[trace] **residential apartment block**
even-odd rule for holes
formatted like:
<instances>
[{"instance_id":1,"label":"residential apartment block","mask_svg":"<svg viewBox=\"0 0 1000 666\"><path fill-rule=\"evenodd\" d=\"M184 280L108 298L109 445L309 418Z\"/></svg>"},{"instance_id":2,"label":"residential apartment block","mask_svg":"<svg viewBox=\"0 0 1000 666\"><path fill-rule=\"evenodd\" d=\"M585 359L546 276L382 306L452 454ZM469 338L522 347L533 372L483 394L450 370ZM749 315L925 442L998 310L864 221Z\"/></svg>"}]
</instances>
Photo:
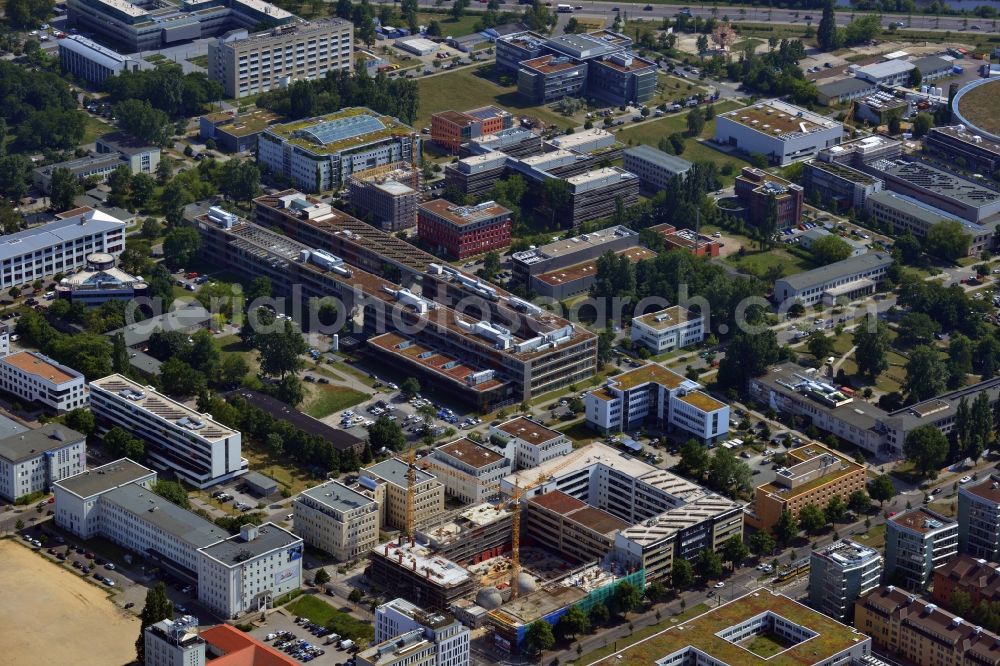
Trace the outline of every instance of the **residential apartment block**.
<instances>
[{"instance_id":1,"label":"residential apartment block","mask_svg":"<svg viewBox=\"0 0 1000 666\"><path fill-rule=\"evenodd\" d=\"M624 170L639 176L641 187L644 191L654 193L665 189L669 181L675 177L684 175L693 167L692 163L679 157L668 154L651 146L643 144L627 148L624 152Z\"/></svg>"},{"instance_id":2,"label":"residential apartment block","mask_svg":"<svg viewBox=\"0 0 1000 666\"><path fill-rule=\"evenodd\" d=\"M954 592L959 591L968 594L973 608L983 602L994 603L1000 601L1000 565L984 559L979 559L960 553L933 571L932 597L934 602L944 607L951 607Z\"/></svg>"},{"instance_id":3,"label":"residential apartment block","mask_svg":"<svg viewBox=\"0 0 1000 666\"><path fill-rule=\"evenodd\" d=\"M771 199L775 200L777 208L777 226L779 230L797 226L801 220L804 196L803 187L755 167L744 167L735 182L735 194L748 206L748 221L754 225L759 225L765 218Z\"/></svg>"},{"instance_id":4,"label":"residential apartment block","mask_svg":"<svg viewBox=\"0 0 1000 666\"><path fill-rule=\"evenodd\" d=\"M471 206L453 204L445 199L435 199L419 205L417 219L418 234L421 241L434 248L437 253L452 259L463 260L469 257L509 247L511 240L511 219L509 210L493 201L489 201Z\"/></svg>"},{"instance_id":5,"label":"residential apartment block","mask_svg":"<svg viewBox=\"0 0 1000 666\"><path fill-rule=\"evenodd\" d=\"M707 443L716 441L725 436L729 427L729 406L703 392L700 385L673 372L658 364L652 363L609 378L602 388L591 391L584 398L586 419L589 426L604 432L632 431L650 421L671 430L681 430Z\"/></svg>"},{"instance_id":6,"label":"residential apartment block","mask_svg":"<svg viewBox=\"0 0 1000 666\"><path fill-rule=\"evenodd\" d=\"M812 112L777 100L765 100L753 105L717 115L714 141L730 146L748 154L758 153L766 155L772 165L785 165L797 160L814 156L820 150L839 144L843 135L843 124Z\"/></svg>"},{"instance_id":7,"label":"residential apartment block","mask_svg":"<svg viewBox=\"0 0 1000 666\"><path fill-rule=\"evenodd\" d=\"M292 503L294 530L307 544L331 555L339 562L353 561L362 557L377 544L380 525L378 504L372 497L352 489L337 481L329 481L306 490L299 494Z\"/></svg>"},{"instance_id":8,"label":"residential apartment block","mask_svg":"<svg viewBox=\"0 0 1000 666\"><path fill-rule=\"evenodd\" d=\"M391 458L362 469L358 482L361 487L371 491L379 506L380 511L381 525L391 528L406 529L406 497L410 482L407 478L408 464L399 458ZM416 467L412 471L414 476L413 499L414 524L421 524L434 518L444 511L444 485L432 474Z\"/></svg>"},{"instance_id":9,"label":"residential apartment block","mask_svg":"<svg viewBox=\"0 0 1000 666\"><path fill-rule=\"evenodd\" d=\"M828 306L836 303L840 299L853 300L874 293L893 261L890 254L883 252L870 252L831 264L776 280L773 291L773 297L776 303L786 303L798 302L807 307L821 303Z\"/></svg>"},{"instance_id":10,"label":"residential apartment block","mask_svg":"<svg viewBox=\"0 0 1000 666\"><path fill-rule=\"evenodd\" d=\"M91 404L94 415L100 422L121 428L146 442L147 457L152 464L162 469L169 469L185 482L201 489L235 478L248 470L248 461L241 457L241 433L214 421L210 414L202 414L147 386L143 386L121 375L115 374L90 382Z\"/></svg>"},{"instance_id":11,"label":"residential apartment block","mask_svg":"<svg viewBox=\"0 0 1000 666\"><path fill-rule=\"evenodd\" d=\"M431 470L444 485L446 494L457 498L464 504L477 505L495 497L499 492L499 480L511 473L511 460L489 448L466 438L462 438L435 448L421 461L420 465Z\"/></svg>"},{"instance_id":12,"label":"residential apartment block","mask_svg":"<svg viewBox=\"0 0 1000 666\"><path fill-rule=\"evenodd\" d=\"M934 569L943 565L958 553L958 522L924 507L918 507L898 514L887 521L885 551L885 576L888 581L899 580L911 589L922 590L931 582Z\"/></svg>"},{"instance_id":13,"label":"residential apartment block","mask_svg":"<svg viewBox=\"0 0 1000 666\"><path fill-rule=\"evenodd\" d=\"M378 606L375 610L375 633L373 655L379 655L374 663L378 666L400 662L400 656L393 651L389 661L384 658L391 652L383 646L382 650L376 649L401 637L406 644L406 636L418 631L422 638L434 646L433 659L428 661L428 666L468 666L470 662L470 630L454 618L450 613L426 611L402 598L398 598ZM403 660L404 664L409 665L416 662Z\"/></svg>"},{"instance_id":14,"label":"residential apartment block","mask_svg":"<svg viewBox=\"0 0 1000 666\"><path fill-rule=\"evenodd\" d=\"M88 399L84 376L70 367L60 364L38 352L21 351L0 358L0 389L25 401L37 404L56 412L64 412L79 408L87 407Z\"/></svg>"},{"instance_id":15,"label":"residential apartment block","mask_svg":"<svg viewBox=\"0 0 1000 666\"><path fill-rule=\"evenodd\" d=\"M572 441L562 433L546 427L539 422L525 417L518 417L491 427L489 434L490 440L497 439L502 443L505 458L511 463L511 472L537 467L549 461L564 455L573 450Z\"/></svg>"},{"instance_id":16,"label":"residential apartment block","mask_svg":"<svg viewBox=\"0 0 1000 666\"><path fill-rule=\"evenodd\" d=\"M239 98L285 87L295 80L312 80L322 78L329 71L351 71L353 64L353 25L348 21L338 18L326 18L307 23L296 23L275 27L268 31L248 35L245 30L229 33L208 44L208 77L221 83L228 98Z\"/></svg>"},{"instance_id":17,"label":"residential apartment block","mask_svg":"<svg viewBox=\"0 0 1000 666\"><path fill-rule=\"evenodd\" d=\"M897 587L890 585L881 587L855 602L855 628L869 635L881 652L912 663L940 666L962 666L973 663L983 666L997 666L1000 662L1000 637Z\"/></svg>"},{"instance_id":18,"label":"residential apartment block","mask_svg":"<svg viewBox=\"0 0 1000 666\"><path fill-rule=\"evenodd\" d=\"M882 569L882 556L878 551L846 539L842 539L812 552L810 557L809 580L809 602L812 607L841 622L850 623L853 618L855 601L878 587Z\"/></svg>"},{"instance_id":19,"label":"residential apartment block","mask_svg":"<svg viewBox=\"0 0 1000 666\"><path fill-rule=\"evenodd\" d=\"M680 348L700 344L704 338L704 320L682 306L673 306L666 309L633 318L631 325L631 342L646 346L654 355Z\"/></svg>"},{"instance_id":20,"label":"residential apartment block","mask_svg":"<svg viewBox=\"0 0 1000 666\"><path fill-rule=\"evenodd\" d=\"M106 79L125 71L139 71L139 61L116 52L81 35L71 35L59 39L59 64L63 72L98 85L102 84Z\"/></svg>"},{"instance_id":21,"label":"residential apartment block","mask_svg":"<svg viewBox=\"0 0 1000 666\"><path fill-rule=\"evenodd\" d=\"M60 273L68 274L86 265L87 257L96 252L118 256L124 250L125 223L104 213L88 208L80 208L62 213L59 219L39 227L2 236L4 241L0 247L0 288L5 289L26 284Z\"/></svg>"},{"instance_id":22,"label":"residential apartment block","mask_svg":"<svg viewBox=\"0 0 1000 666\"><path fill-rule=\"evenodd\" d=\"M36 429L29 429L11 420L11 430L5 429L5 435L0 441L0 496L9 502L30 494L49 491L52 484L62 479L83 472L86 465L86 436L57 423L46 424Z\"/></svg>"},{"instance_id":23,"label":"residential apartment block","mask_svg":"<svg viewBox=\"0 0 1000 666\"><path fill-rule=\"evenodd\" d=\"M960 486L958 496L958 548L961 553L995 562L1000 558L1000 475L990 474L984 479Z\"/></svg>"},{"instance_id":24,"label":"residential apartment block","mask_svg":"<svg viewBox=\"0 0 1000 666\"><path fill-rule=\"evenodd\" d=\"M758 529L770 530L778 521L782 512L788 510L796 520L800 510L809 503L824 508L832 497L837 496L846 502L851 493L865 489L867 481L865 467L817 443L812 443L788 451L786 465L777 469L774 481L757 486L753 508L747 508L746 522Z\"/></svg>"},{"instance_id":25,"label":"residential apartment block","mask_svg":"<svg viewBox=\"0 0 1000 666\"><path fill-rule=\"evenodd\" d=\"M269 126L260 136L258 143L258 161L263 168L290 181L303 190L315 192L343 187L354 173L393 163L419 161L420 139L413 129L388 116L380 115L367 109L354 107L320 117Z\"/></svg>"}]
</instances>

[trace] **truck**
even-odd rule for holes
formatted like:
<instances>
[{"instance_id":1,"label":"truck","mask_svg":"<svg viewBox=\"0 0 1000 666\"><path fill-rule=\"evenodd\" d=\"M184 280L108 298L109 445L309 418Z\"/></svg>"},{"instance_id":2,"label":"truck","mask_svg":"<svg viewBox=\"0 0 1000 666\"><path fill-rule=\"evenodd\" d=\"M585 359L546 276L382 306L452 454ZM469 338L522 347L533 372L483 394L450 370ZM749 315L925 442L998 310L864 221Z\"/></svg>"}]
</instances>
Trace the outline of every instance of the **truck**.
<instances>
[{"instance_id":1,"label":"truck","mask_svg":"<svg viewBox=\"0 0 1000 666\"><path fill-rule=\"evenodd\" d=\"M566 4L557 4L557 12L562 13L571 13L574 11L572 5Z\"/></svg>"},{"instance_id":2,"label":"truck","mask_svg":"<svg viewBox=\"0 0 1000 666\"><path fill-rule=\"evenodd\" d=\"M340 649L345 650L350 650L355 644L353 640L349 639L344 639L339 642Z\"/></svg>"}]
</instances>

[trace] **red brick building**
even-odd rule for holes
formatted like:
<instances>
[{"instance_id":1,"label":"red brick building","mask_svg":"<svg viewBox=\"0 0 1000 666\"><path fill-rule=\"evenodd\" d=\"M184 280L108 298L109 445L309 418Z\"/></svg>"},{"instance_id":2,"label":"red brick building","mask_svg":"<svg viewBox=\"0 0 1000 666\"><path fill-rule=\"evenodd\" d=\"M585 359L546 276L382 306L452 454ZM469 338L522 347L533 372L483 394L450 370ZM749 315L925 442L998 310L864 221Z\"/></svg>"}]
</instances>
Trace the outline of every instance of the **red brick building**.
<instances>
[{"instance_id":1,"label":"red brick building","mask_svg":"<svg viewBox=\"0 0 1000 666\"><path fill-rule=\"evenodd\" d=\"M474 206L460 206L443 199L437 199L419 205L417 226L419 238L433 248L436 253L455 259L461 259L495 250L500 250L509 246L511 242L511 226L510 211L492 201L485 202Z\"/></svg>"},{"instance_id":2,"label":"red brick building","mask_svg":"<svg viewBox=\"0 0 1000 666\"><path fill-rule=\"evenodd\" d=\"M797 226L802 218L804 193L802 187L755 167L745 167L735 181L735 193L749 207L749 224L757 225L766 215L769 199L773 196L777 199L778 217L777 226L779 230Z\"/></svg>"},{"instance_id":3,"label":"red brick building","mask_svg":"<svg viewBox=\"0 0 1000 666\"><path fill-rule=\"evenodd\" d=\"M662 224L649 228L658 233L663 239L667 250L676 249L683 249L697 256L718 257L721 245L718 240L701 234L697 234L691 229L678 229L668 224Z\"/></svg>"},{"instance_id":4,"label":"red brick building","mask_svg":"<svg viewBox=\"0 0 1000 666\"><path fill-rule=\"evenodd\" d=\"M961 590L968 593L973 607L977 606L983 600L990 602L1000 601L1000 564L992 563L965 555L960 555L952 558L940 567L934 570L933 587L933 595L934 602L946 608L950 607L950 601L954 590Z\"/></svg>"},{"instance_id":5,"label":"red brick building","mask_svg":"<svg viewBox=\"0 0 1000 666\"><path fill-rule=\"evenodd\" d=\"M457 153L461 144L470 142L474 138L490 135L511 127L513 123L513 116L499 107L488 106L465 112L449 110L433 114L431 118L431 140L452 153Z\"/></svg>"}]
</instances>

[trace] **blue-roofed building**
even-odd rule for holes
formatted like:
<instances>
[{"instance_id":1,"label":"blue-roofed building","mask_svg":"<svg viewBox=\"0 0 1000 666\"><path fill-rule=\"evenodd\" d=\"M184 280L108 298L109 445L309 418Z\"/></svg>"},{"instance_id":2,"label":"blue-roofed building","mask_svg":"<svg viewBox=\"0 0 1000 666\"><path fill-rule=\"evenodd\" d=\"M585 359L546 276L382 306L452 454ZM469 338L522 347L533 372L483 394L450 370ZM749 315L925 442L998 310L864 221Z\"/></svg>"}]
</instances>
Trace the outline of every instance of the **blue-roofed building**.
<instances>
[{"instance_id":1,"label":"blue-roofed building","mask_svg":"<svg viewBox=\"0 0 1000 666\"><path fill-rule=\"evenodd\" d=\"M351 174L392 163L419 161L420 149L420 136L410 127L391 117L378 114L366 108L354 107L327 115L269 127L259 138L258 157L260 163L265 169L289 179L300 189L313 192L338 188L346 184Z\"/></svg>"}]
</instances>

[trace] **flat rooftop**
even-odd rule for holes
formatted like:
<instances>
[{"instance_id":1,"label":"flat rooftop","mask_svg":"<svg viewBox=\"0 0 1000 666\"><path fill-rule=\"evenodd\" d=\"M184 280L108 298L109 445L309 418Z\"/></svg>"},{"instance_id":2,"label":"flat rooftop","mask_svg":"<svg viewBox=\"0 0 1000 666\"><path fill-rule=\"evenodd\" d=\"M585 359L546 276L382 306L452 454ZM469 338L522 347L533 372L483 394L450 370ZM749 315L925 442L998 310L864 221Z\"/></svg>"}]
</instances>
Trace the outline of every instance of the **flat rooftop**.
<instances>
[{"instance_id":1,"label":"flat rooftop","mask_svg":"<svg viewBox=\"0 0 1000 666\"><path fill-rule=\"evenodd\" d=\"M890 519L890 523L915 531L922 534L930 533L948 526L955 525L956 521L924 507L917 507L908 511L901 512Z\"/></svg>"},{"instance_id":2,"label":"flat rooftop","mask_svg":"<svg viewBox=\"0 0 1000 666\"><path fill-rule=\"evenodd\" d=\"M967 144L970 148L991 153L995 155L1000 155L1000 143L989 140L970 131L965 130L964 126L960 126L936 127L931 129L931 134L939 134L953 138L963 143Z\"/></svg>"},{"instance_id":3,"label":"flat rooftop","mask_svg":"<svg viewBox=\"0 0 1000 666\"><path fill-rule=\"evenodd\" d=\"M683 488L696 487L696 485L664 470L660 470L638 459L631 457L619 450L600 442L594 442L569 452L565 455L547 461L538 467L522 470L504 478L504 482L510 486L519 485L523 488L535 482L541 477L561 477L598 464L602 464L628 476L639 478L649 474L654 479L661 473L667 477L683 481Z\"/></svg>"},{"instance_id":4,"label":"flat rooftop","mask_svg":"<svg viewBox=\"0 0 1000 666\"><path fill-rule=\"evenodd\" d=\"M652 146L641 144L640 145L627 148L625 154L647 162L652 163L673 173L685 173L692 168L693 164L688 161L676 156L668 154Z\"/></svg>"},{"instance_id":5,"label":"flat rooftop","mask_svg":"<svg viewBox=\"0 0 1000 666\"><path fill-rule=\"evenodd\" d=\"M607 384L623 391L630 390L647 383L656 383L671 389L676 388L687 382L693 384L693 382L657 363L649 363L640 367L609 378Z\"/></svg>"},{"instance_id":6,"label":"flat rooftop","mask_svg":"<svg viewBox=\"0 0 1000 666\"><path fill-rule=\"evenodd\" d=\"M537 275L535 278L546 284L557 286L596 276L596 260L590 260L581 263ZM631 263L636 263L656 257L656 253L644 247L637 247L617 252L617 256L627 258Z\"/></svg>"},{"instance_id":7,"label":"flat rooftop","mask_svg":"<svg viewBox=\"0 0 1000 666\"><path fill-rule=\"evenodd\" d=\"M680 507L665 512L649 520L640 522L621 531L623 537L641 546L648 546L672 537L679 532L726 513L741 510L743 505L728 498L712 493L708 493L698 497Z\"/></svg>"},{"instance_id":8,"label":"flat rooftop","mask_svg":"<svg viewBox=\"0 0 1000 666\"><path fill-rule=\"evenodd\" d=\"M616 142L614 134L601 128L594 127L588 130L577 131L570 135L563 135L555 137L547 142L564 150L576 150L579 146L594 143L605 144L610 145Z\"/></svg>"},{"instance_id":9,"label":"flat rooftop","mask_svg":"<svg viewBox=\"0 0 1000 666\"><path fill-rule=\"evenodd\" d=\"M962 491L989 501L1000 504L1000 476L991 473L988 477L977 483L970 483L961 487ZM1 447L3 442L0 442Z\"/></svg>"},{"instance_id":10,"label":"flat rooftop","mask_svg":"<svg viewBox=\"0 0 1000 666\"><path fill-rule=\"evenodd\" d=\"M89 498L99 493L155 475L154 471L139 464L127 458L123 458L98 467L89 469L77 475L60 480L53 484L70 492L82 498Z\"/></svg>"},{"instance_id":11,"label":"flat rooftop","mask_svg":"<svg viewBox=\"0 0 1000 666\"><path fill-rule=\"evenodd\" d=\"M462 227L487 220L492 220L499 217L509 217L511 211L493 201L489 201L470 206L454 204L445 199L436 199L420 204L420 209L445 220L456 226Z\"/></svg>"},{"instance_id":12,"label":"flat rooftop","mask_svg":"<svg viewBox=\"0 0 1000 666\"><path fill-rule=\"evenodd\" d=\"M704 412L711 412L724 408L726 404L716 399L701 391L690 391L685 395L677 397L679 400L696 408Z\"/></svg>"},{"instance_id":13,"label":"flat rooftop","mask_svg":"<svg viewBox=\"0 0 1000 666\"><path fill-rule=\"evenodd\" d=\"M428 575L438 585L442 587L453 587L470 581L470 573L463 567L454 562L432 552L425 546L418 543L412 545L409 541L404 539L402 545L397 541L388 542L374 547L371 552L373 556L382 557L391 562L395 562L405 569L414 570L423 575Z\"/></svg>"},{"instance_id":14,"label":"flat rooftop","mask_svg":"<svg viewBox=\"0 0 1000 666\"><path fill-rule=\"evenodd\" d=\"M249 113L233 116L229 120L216 127L216 131L236 137L243 137L259 133L278 120L282 116L263 109L258 109Z\"/></svg>"},{"instance_id":15,"label":"flat rooftop","mask_svg":"<svg viewBox=\"0 0 1000 666\"><path fill-rule=\"evenodd\" d=\"M170 422L189 431L191 436L210 441L219 441L240 433L215 421L210 414L202 414L191 408L156 391L151 387L142 385L119 374L114 374L90 382L91 389L96 388L117 395L133 405L159 418Z\"/></svg>"},{"instance_id":16,"label":"flat rooftop","mask_svg":"<svg viewBox=\"0 0 1000 666\"><path fill-rule=\"evenodd\" d=\"M589 59L614 53L622 50L628 40L616 39L623 36L609 31L600 31L592 34L566 34L548 39L546 44L549 48L579 59Z\"/></svg>"},{"instance_id":17,"label":"flat rooftop","mask_svg":"<svg viewBox=\"0 0 1000 666\"><path fill-rule=\"evenodd\" d=\"M197 549L216 543L228 537L229 533L208 520L169 501L138 484L130 483L109 491L103 495L103 501L111 502L124 510L141 517L146 522Z\"/></svg>"},{"instance_id":18,"label":"flat rooftop","mask_svg":"<svg viewBox=\"0 0 1000 666\"><path fill-rule=\"evenodd\" d=\"M852 647L869 638L856 630L791 599L764 588L756 590L652 636L595 663L609 666L615 664L656 664L666 656L690 649L697 650L711 659L732 666L812 666ZM724 631L765 613L770 613L817 634L767 659L719 636Z\"/></svg>"},{"instance_id":19,"label":"flat rooftop","mask_svg":"<svg viewBox=\"0 0 1000 666\"><path fill-rule=\"evenodd\" d=\"M348 512L375 503L373 499L344 485L340 482L332 480L301 492L301 495L306 497L332 509L344 512Z\"/></svg>"},{"instance_id":20,"label":"flat rooftop","mask_svg":"<svg viewBox=\"0 0 1000 666\"><path fill-rule=\"evenodd\" d=\"M360 107L351 107L334 113L284 124L271 125L266 132L313 153L332 154L348 149L367 145L395 137L403 137L415 134L414 130L392 117L376 113L368 109Z\"/></svg>"},{"instance_id":21,"label":"flat rooftop","mask_svg":"<svg viewBox=\"0 0 1000 666\"><path fill-rule=\"evenodd\" d=\"M362 473L380 479L404 489L410 487L407 479L408 463L398 458L391 458L362 469ZM417 485L436 479L433 475L414 466L415 481Z\"/></svg>"},{"instance_id":22,"label":"flat rooftop","mask_svg":"<svg viewBox=\"0 0 1000 666\"><path fill-rule=\"evenodd\" d=\"M476 369L460 361L455 357L396 333L386 333L369 339L368 343L397 356L402 360L411 363L461 385L465 389L481 392L499 387L506 382L493 378L470 385L466 379L485 368Z\"/></svg>"},{"instance_id":23,"label":"flat rooftop","mask_svg":"<svg viewBox=\"0 0 1000 666\"><path fill-rule=\"evenodd\" d=\"M418 528L418 532L427 540L432 548L439 548L453 543L464 538L470 531L475 530L503 521L508 521L512 519L513 509L510 505L483 503L468 508L450 520L433 526Z\"/></svg>"},{"instance_id":24,"label":"flat rooftop","mask_svg":"<svg viewBox=\"0 0 1000 666\"><path fill-rule=\"evenodd\" d=\"M559 432L546 427L537 421L523 417L520 417L506 421L495 427L510 436L518 438L530 444L538 445L543 444L559 437L563 437L563 434Z\"/></svg>"},{"instance_id":25,"label":"flat rooftop","mask_svg":"<svg viewBox=\"0 0 1000 666\"><path fill-rule=\"evenodd\" d=\"M580 64L572 61L568 58L564 56L560 57L549 55L545 55L540 57L528 60L521 61L518 65L522 68L529 69L545 74L552 74L580 67Z\"/></svg>"},{"instance_id":26,"label":"flat rooftop","mask_svg":"<svg viewBox=\"0 0 1000 666\"><path fill-rule=\"evenodd\" d=\"M454 110L446 110L432 114L432 119L440 119L463 127L471 124L478 119L470 114Z\"/></svg>"},{"instance_id":27,"label":"flat rooftop","mask_svg":"<svg viewBox=\"0 0 1000 666\"><path fill-rule=\"evenodd\" d=\"M588 248L597 248L625 237L635 237L638 243L638 232L623 226L614 226L574 237L553 242L535 249L518 252L513 255L513 259L534 263L533 258L538 257L535 261L550 258L555 258L565 255L588 250Z\"/></svg>"},{"instance_id":28,"label":"flat rooftop","mask_svg":"<svg viewBox=\"0 0 1000 666\"><path fill-rule=\"evenodd\" d=\"M231 536L227 534L224 540L207 547L200 549L206 555L228 566L236 566L249 558L256 557L275 550L288 547L302 542L301 538L282 528L272 523L268 522L257 527L257 536L251 540L246 540L239 534Z\"/></svg>"},{"instance_id":29,"label":"flat rooftop","mask_svg":"<svg viewBox=\"0 0 1000 666\"><path fill-rule=\"evenodd\" d=\"M54 361L37 352L22 351L14 353L2 358L0 362L10 366L28 375L51 382L58 385L77 379L83 379L82 374L65 366L59 365Z\"/></svg>"},{"instance_id":30,"label":"flat rooftop","mask_svg":"<svg viewBox=\"0 0 1000 666\"><path fill-rule=\"evenodd\" d=\"M879 160L872 165L884 173L904 181L913 186L936 193L977 208L995 203L1000 199L1000 193L922 162L898 160Z\"/></svg>"},{"instance_id":31,"label":"flat rooftop","mask_svg":"<svg viewBox=\"0 0 1000 666\"><path fill-rule=\"evenodd\" d=\"M650 328L661 330L667 329L685 323L691 319L691 314L687 309L680 306L672 306L662 310L633 318L633 323L638 322Z\"/></svg>"},{"instance_id":32,"label":"flat rooftop","mask_svg":"<svg viewBox=\"0 0 1000 666\"><path fill-rule=\"evenodd\" d=\"M504 457L490 449L468 438L464 438L439 446L435 450L461 461L477 469L496 463L504 459Z\"/></svg>"},{"instance_id":33,"label":"flat rooftop","mask_svg":"<svg viewBox=\"0 0 1000 666\"><path fill-rule=\"evenodd\" d=\"M597 533L607 535L629 527L629 523L601 509L592 506L560 491L556 490L529 498L529 502L559 514L565 518Z\"/></svg>"},{"instance_id":34,"label":"flat rooftop","mask_svg":"<svg viewBox=\"0 0 1000 666\"><path fill-rule=\"evenodd\" d=\"M860 564L881 556L876 550L847 539L842 539L824 547L813 551L812 556L829 560L839 566L852 566Z\"/></svg>"},{"instance_id":35,"label":"flat rooftop","mask_svg":"<svg viewBox=\"0 0 1000 666\"><path fill-rule=\"evenodd\" d=\"M0 441L0 457L14 463L33 458L45 452L61 448L71 444L84 441L87 436L58 423L48 423L36 429L28 430L3 437Z\"/></svg>"},{"instance_id":36,"label":"flat rooftop","mask_svg":"<svg viewBox=\"0 0 1000 666\"><path fill-rule=\"evenodd\" d=\"M841 124L804 109L775 100L770 100L721 114L720 116L759 132L778 137L801 135L835 128Z\"/></svg>"}]
</instances>

